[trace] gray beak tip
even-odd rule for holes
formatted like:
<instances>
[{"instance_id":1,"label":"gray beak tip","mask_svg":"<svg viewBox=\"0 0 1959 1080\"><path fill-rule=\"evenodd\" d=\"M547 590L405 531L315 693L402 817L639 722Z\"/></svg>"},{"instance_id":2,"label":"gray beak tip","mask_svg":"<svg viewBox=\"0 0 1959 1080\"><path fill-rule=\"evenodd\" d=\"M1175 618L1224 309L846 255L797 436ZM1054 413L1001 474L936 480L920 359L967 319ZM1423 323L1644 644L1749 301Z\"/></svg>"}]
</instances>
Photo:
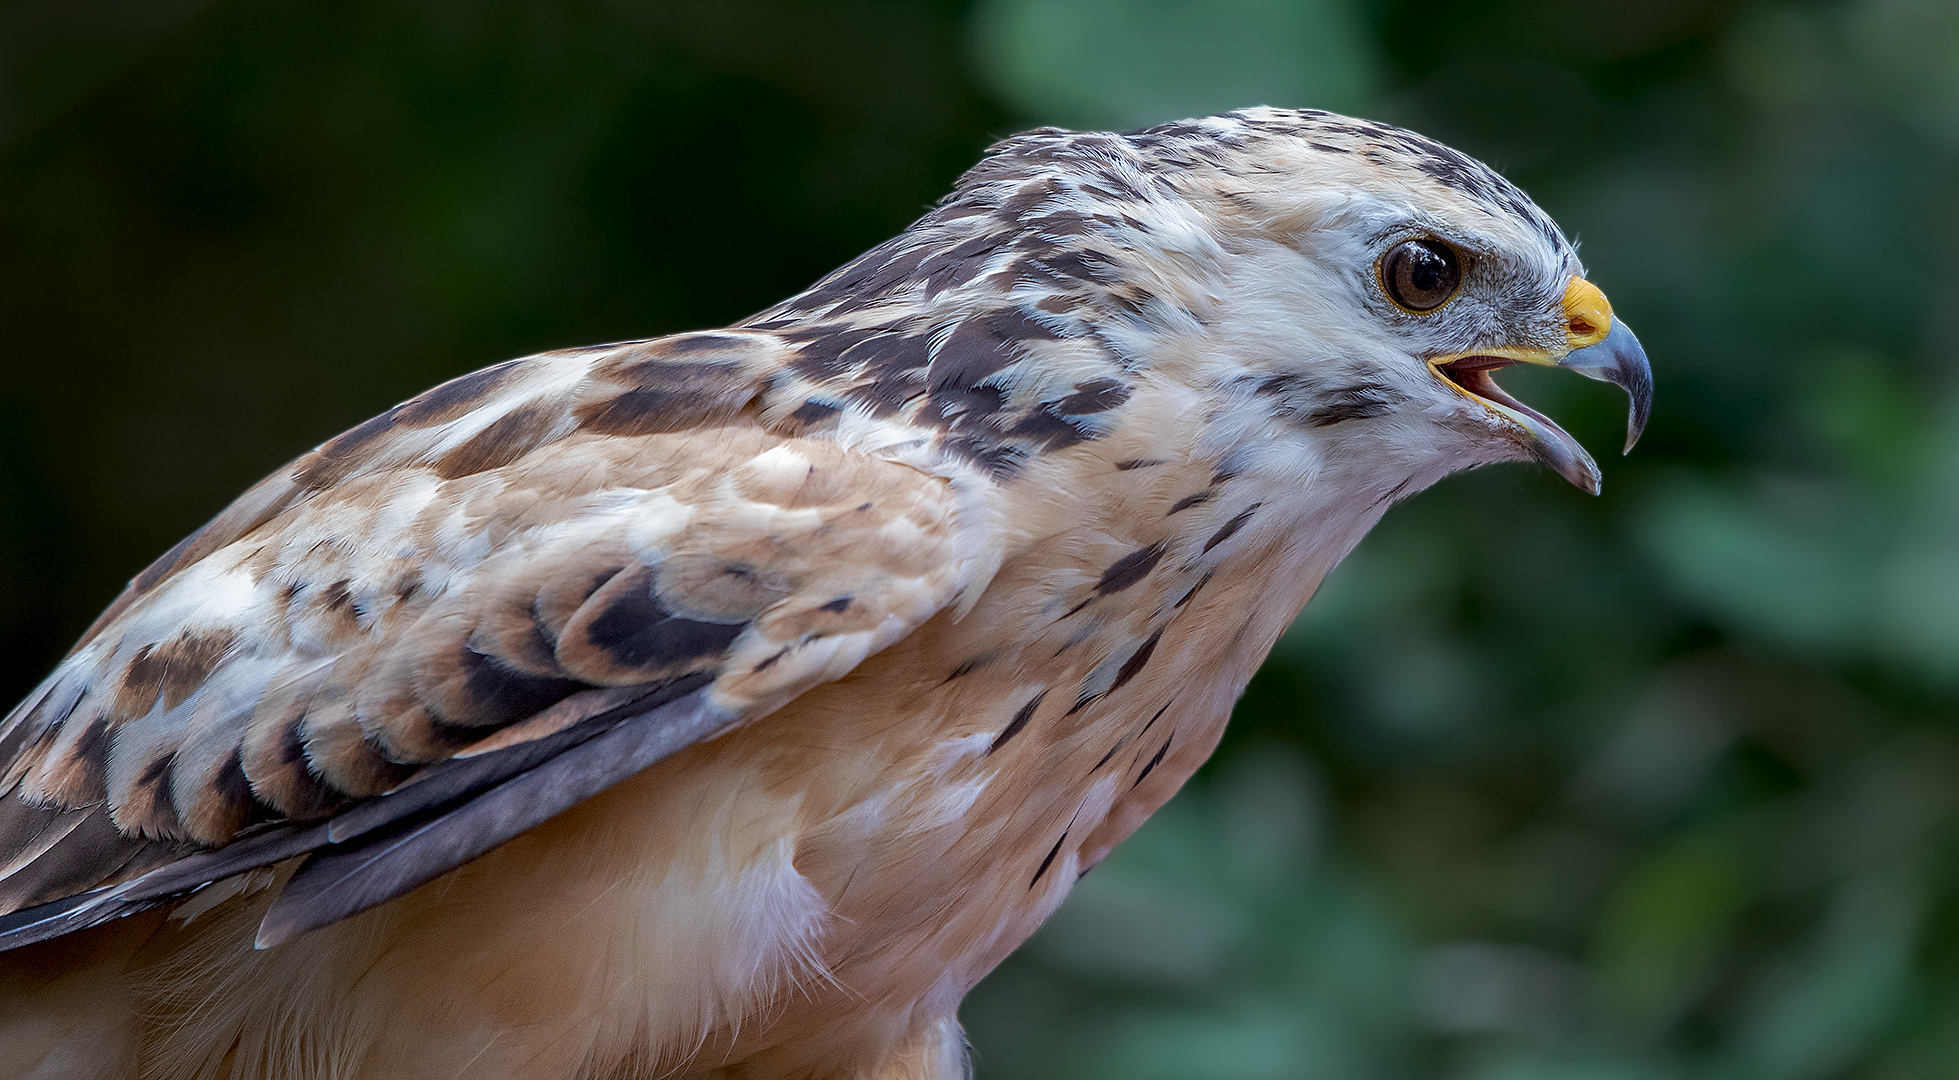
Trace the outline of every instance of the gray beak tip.
<instances>
[{"instance_id":1,"label":"gray beak tip","mask_svg":"<svg viewBox=\"0 0 1959 1080\"><path fill-rule=\"evenodd\" d=\"M1630 453L1642 434L1650 414L1653 392L1653 379L1648 358L1636 337L1623 321L1615 317L1607 337L1595 344L1574 350L1559 364L1592 378L1620 386L1629 397L1628 432L1623 453Z\"/></svg>"}]
</instances>

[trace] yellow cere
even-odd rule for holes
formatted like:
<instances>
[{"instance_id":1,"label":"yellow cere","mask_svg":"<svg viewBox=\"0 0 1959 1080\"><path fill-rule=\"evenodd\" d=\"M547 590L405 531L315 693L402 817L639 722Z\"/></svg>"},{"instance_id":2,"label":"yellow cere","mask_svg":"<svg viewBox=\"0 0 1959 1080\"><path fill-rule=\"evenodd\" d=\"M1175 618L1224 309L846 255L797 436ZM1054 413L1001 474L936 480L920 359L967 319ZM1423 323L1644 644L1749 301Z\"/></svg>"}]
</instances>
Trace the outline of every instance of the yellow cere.
<instances>
[{"instance_id":1,"label":"yellow cere","mask_svg":"<svg viewBox=\"0 0 1959 1080\"><path fill-rule=\"evenodd\" d=\"M1569 348L1576 349L1598 343L1609 334L1612 318L1612 308L1604 294L1595 285L1580 277L1572 276L1561 301L1568 320Z\"/></svg>"}]
</instances>

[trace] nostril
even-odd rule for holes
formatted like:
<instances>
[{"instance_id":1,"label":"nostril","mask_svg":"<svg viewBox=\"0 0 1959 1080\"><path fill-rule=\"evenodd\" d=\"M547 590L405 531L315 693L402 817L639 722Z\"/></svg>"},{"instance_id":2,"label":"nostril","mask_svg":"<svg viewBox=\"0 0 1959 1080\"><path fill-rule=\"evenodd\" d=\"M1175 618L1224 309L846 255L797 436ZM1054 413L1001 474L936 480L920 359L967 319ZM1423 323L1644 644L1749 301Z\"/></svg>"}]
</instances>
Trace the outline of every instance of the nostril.
<instances>
[{"instance_id":1,"label":"nostril","mask_svg":"<svg viewBox=\"0 0 1959 1080\"><path fill-rule=\"evenodd\" d=\"M1562 308L1567 320L1568 344L1572 349L1596 344L1607 336L1612 326L1612 309L1604 296L1594 285L1575 275L1569 281L1562 299Z\"/></svg>"}]
</instances>

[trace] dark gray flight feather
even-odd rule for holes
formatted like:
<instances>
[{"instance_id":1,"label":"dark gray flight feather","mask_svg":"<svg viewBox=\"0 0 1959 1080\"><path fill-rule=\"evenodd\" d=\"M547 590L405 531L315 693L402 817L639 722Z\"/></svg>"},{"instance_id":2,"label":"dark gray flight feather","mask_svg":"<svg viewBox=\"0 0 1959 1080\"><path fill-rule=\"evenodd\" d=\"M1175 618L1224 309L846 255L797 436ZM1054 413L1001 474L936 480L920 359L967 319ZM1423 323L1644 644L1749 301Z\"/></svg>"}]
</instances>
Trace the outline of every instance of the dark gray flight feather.
<instances>
[{"instance_id":1,"label":"dark gray flight feather","mask_svg":"<svg viewBox=\"0 0 1959 1080\"><path fill-rule=\"evenodd\" d=\"M147 857L163 864L120 884L70 896L0 916L0 951L24 946L120 918L194 892L213 882L311 853L268 912L257 939L262 948L334 922L400 895L689 745L711 738L737 718L708 704L701 687L712 678L703 672L656 687L595 693L593 702L605 711L551 736L472 758L455 759L431 770L434 775L363 803L326 822L268 824L249 829L225 847L185 855L181 846L113 836L87 849L115 852L117 866L104 867L105 877ZM75 828L115 829L99 808Z\"/></svg>"},{"instance_id":2,"label":"dark gray flight feather","mask_svg":"<svg viewBox=\"0 0 1959 1080\"><path fill-rule=\"evenodd\" d=\"M331 845L314 852L289 881L261 923L256 945L264 949L304 932L334 923L395 897L533 827L680 750L714 736L736 718L710 704L703 693L695 693L613 724L609 729L471 797L467 802L425 818L405 818L390 828L364 834L351 843Z\"/></svg>"}]
</instances>

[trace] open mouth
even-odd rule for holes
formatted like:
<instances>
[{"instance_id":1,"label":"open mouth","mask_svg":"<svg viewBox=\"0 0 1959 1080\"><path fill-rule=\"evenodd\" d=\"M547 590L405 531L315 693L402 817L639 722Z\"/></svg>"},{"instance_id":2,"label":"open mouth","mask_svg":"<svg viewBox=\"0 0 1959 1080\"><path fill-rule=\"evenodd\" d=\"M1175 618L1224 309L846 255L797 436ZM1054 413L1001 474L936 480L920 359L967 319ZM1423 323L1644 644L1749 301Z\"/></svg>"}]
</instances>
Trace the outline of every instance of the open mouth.
<instances>
[{"instance_id":1,"label":"open mouth","mask_svg":"<svg viewBox=\"0 0 1959 1080\"><path fill-rule=\"evenodd\" d=\"M1499 387L1492 376L1494 371L1522 362L1512 358L1489 355L1471 355L1434 365L1436 371L1446 379L1473 397L1529 417L1545 425L1556 428L1556 424L1543 414L1512 396Z\"/></svg>"},{"instance_id":2,"label":"open mouth","mask_svg":"<svg viewBox=\"0 0 1959 1080\"><path fill-rule=\"evenodd\" d=\"M1546 415L1515 398L1498 386L1491 373L1521 362L1557 363L1546 356L1542 361L1489 353L1478 353L1429 362L1436 374L1473 400L1502 417L1531 454L1583 490L1596 494L1601 483L1598 467L1582 446Z\"/></svg>"},{"instance_id":3,"label":"open mouth","mask_svg":"<svg viewBox=\"0 0 1959 1080\"><path fill-rule=\"evenodd\" d=\"M1612 314L1602 292L1581 277L1572 276L1561 302L1567 330L1566 346L1561 353L1541 348L1486 347L1461 354L1431 357L1427 362L1437 377L1502 421L1500 426L1521 447L1582 490L1597 495L1601 479L1597 465L1581 445L1552 420L1499 388L1491 374L1519 362L1564 369L1619 386L1627 393L1629 406L1625 451L1629 452L1645 427L1653 395L1652 374L1645 352L1632 332Z\"/></svg>"}]
</instances>

